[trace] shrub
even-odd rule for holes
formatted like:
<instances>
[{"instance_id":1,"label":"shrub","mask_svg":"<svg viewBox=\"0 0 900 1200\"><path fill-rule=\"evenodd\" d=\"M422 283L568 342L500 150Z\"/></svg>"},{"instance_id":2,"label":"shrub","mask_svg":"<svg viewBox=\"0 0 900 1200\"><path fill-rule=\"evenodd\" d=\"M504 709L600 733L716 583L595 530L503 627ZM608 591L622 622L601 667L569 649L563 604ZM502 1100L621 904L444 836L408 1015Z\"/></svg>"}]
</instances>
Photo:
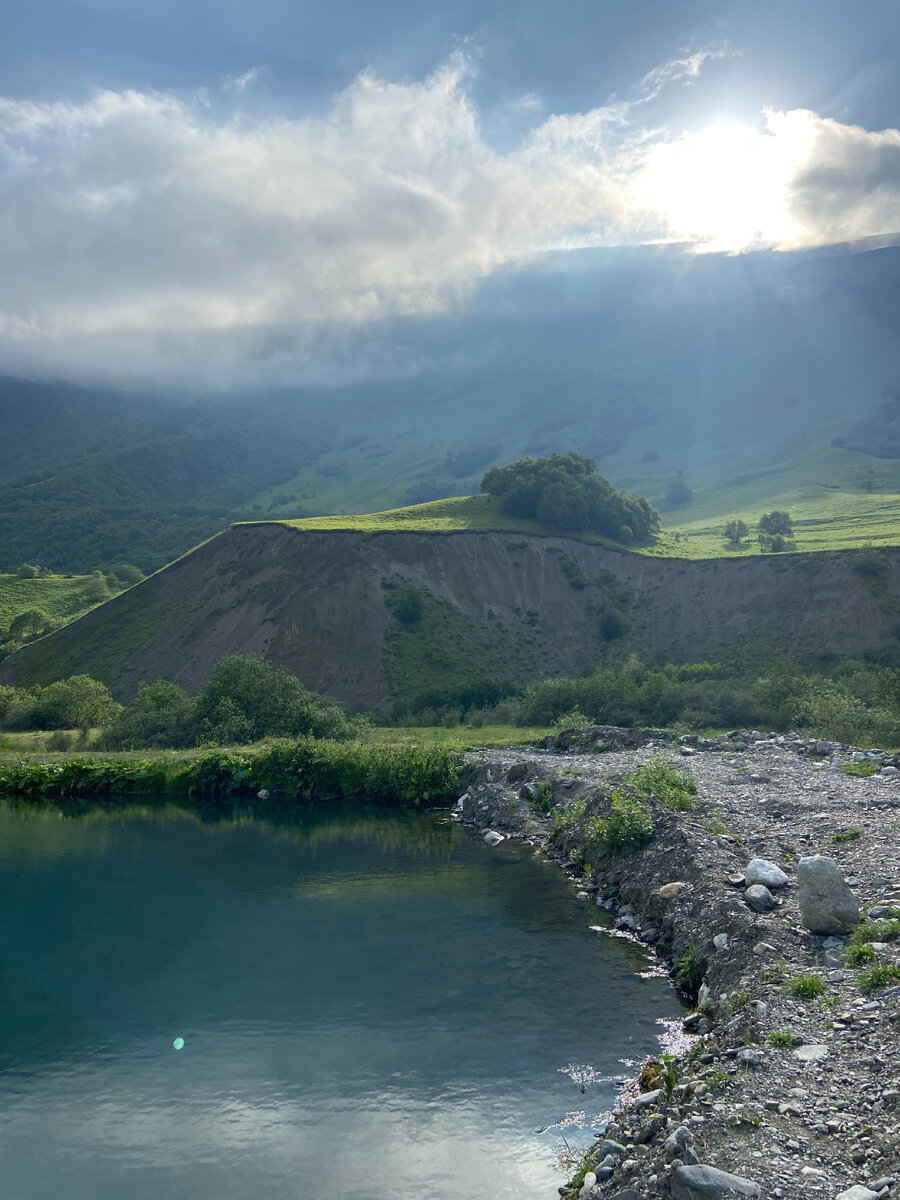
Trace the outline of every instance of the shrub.
<instances>
[{"instance_id":1,"label":"shrub","mask_svg":"<svg viewBox=\"0 0 900 1200\"><path fill-rule=\"evenodd\" d=\"M625 776L625 782L637 787L646 794L654 794L664 806L677 810L687 810L695 807L697 803L697 784L691 775L674 769L664 755L658 755L650 759L630 775Z\"/></svg>"},{"instance_id":2,"label":"shrub","mask_svg":"<svg viewBox=\"0 0 900 1200\"><path fill-rule=\"evenodd\" d=\"M652 837L653 830L652 819L640 801L621 792L617 791L612 793L610 817L606 819L596 816L589 818L585 826L585 840L588 848L601 853L616 854L638 849L647 843Z\"/></svg>"},{"instance_id":3,"label":"shrub","mask_svg":"<svg viewBox=\"0 0 900 1200\"><path fill-rule=\"evenodd\" d=\"M866 943L850 945L845 952L844 961L848 967L858 967L875 960L876 956L874 951L870 945Z\"/></svg>"}]
</instances>

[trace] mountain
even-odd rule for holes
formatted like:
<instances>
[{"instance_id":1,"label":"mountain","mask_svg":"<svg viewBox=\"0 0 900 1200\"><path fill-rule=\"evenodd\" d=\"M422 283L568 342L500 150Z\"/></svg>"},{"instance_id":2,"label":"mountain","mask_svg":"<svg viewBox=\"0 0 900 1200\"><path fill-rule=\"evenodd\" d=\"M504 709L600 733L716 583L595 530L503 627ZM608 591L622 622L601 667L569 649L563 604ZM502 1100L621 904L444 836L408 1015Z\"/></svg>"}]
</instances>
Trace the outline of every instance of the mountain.
<instances>
[{"instance_id":1,"label":"mountain","mask_svg":"<svg viewBox=\"0 0 900 1200\"><path fill-rule=\"evenodd\" d=\"M525 277L500 274L482 283L463 312L364 327L335 339L331 362L335 384L160 395L7 378L0 382L0 569L11 570L23 559L76 572L122 560L153 570L235 520L371 511L475 490L488 464L571 449L594 457L612 482L664 505L673 481L684 483L690 502L665 514L668 524L691 528L746 509L820 503L842 494L866 511L866 497L900 492L900 447L894 427L900 383L900 247L855 252L689 256L672 248L605 251L543 262Z\"/></svg>"},{"instance_id":2,"label":"mountain","mask_svg":"<svg viewBox=\"0 0 900 1200\"><path fill-rule=\"evenodd\" d=\"M105 681L123 701L134 695L139 683L165 677L196 693L221 658L233 652L256 654L292 672L308 687L333 694L355 709L381 705L420 708L456 694L495 696L504 684L574 673L636 653L646 663L658 656L674 661L786 654L801 663L825 656L896 652L900 594L900 549L869 555L850 552L691 561L634 554L569 538L514 532L388 532L297 528L275 523L236 525L178 561L55 633L36 641L0 663L0 683L28 685L84 672Z\"/></svg>"}]
</instances>

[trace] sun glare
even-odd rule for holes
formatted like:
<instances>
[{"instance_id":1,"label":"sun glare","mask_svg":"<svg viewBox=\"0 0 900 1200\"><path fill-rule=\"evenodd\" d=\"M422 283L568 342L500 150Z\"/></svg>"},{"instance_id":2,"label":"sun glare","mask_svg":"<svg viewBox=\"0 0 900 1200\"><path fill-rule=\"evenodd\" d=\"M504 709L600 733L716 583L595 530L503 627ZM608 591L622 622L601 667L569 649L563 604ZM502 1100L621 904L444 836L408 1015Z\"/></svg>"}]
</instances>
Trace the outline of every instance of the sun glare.
<instances>
[{"instance_id":1,"label":"sun glare","mask_svg":"<svg viewBox=\"0 0 900 1200\"><path fill-rule=\"evenodd\" d=\"M635 196L640 206L661 216L669 239L696 241L696 249L704 251L739 251L757 245L789 245L802 231L790 211L790 183L808 156L812 135L804 113L766 113L766 130L723 122L652 148L635 182Z\"/></svg>"}]
</instances>

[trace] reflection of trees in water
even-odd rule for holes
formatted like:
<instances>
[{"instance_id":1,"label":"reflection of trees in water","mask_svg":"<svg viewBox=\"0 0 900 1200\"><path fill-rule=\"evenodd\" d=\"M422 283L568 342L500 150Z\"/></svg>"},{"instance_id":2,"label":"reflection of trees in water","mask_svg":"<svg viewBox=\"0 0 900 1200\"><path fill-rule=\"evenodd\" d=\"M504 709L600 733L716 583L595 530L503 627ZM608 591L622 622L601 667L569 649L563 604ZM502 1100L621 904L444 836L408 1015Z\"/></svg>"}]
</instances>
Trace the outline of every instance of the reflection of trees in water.
<instances>
[{"instance_id":1,"label":"reflection of trees in water","mask_svg":"<svg viewBox=\"0 0 900 1200\"><path fill-rule=\"evenodd\" d=\"M228 805L193 807L186 802L175 804L161 796L158 803L100 802L38 805L13 799L0 802L0 862L48 862L70 854L98 857L114 847L116 831L138 820L163 825L174 822L189 822L206 832L214 833L254 826L277 841L312 847L340 842L369 844L386 853L402 851L422 852L448 859L464 835L462 829L443 812L390 808L353 801L319 802L315 805L295 806L288 812L261 804L253 809Z\"/></svg>"}]
</instances>

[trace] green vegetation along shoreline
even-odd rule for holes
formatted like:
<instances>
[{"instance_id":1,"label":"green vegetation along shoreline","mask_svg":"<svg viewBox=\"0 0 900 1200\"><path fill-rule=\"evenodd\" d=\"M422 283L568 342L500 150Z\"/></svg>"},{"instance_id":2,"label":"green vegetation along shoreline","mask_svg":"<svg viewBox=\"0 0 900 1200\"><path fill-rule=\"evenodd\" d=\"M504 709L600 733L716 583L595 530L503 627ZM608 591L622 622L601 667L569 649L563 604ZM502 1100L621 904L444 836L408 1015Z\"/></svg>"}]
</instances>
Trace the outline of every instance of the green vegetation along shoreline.
<instances>
[{"instance_id":1,"label":"green vegetation along shoreline","mask_svg":"<svg viewBox=\"0 0 900 1200\"><path fill-rule=\"evenodd\" d=\"M252 805L255 800L281 808L302 801L339 799L356 796L387 804L447 803L458 794L461 769L459 755L446 746L340 743L325 739L301 738L294 741L278 741L242 751L222 750L160 754L149 757L118 755L65 758L55 761L23 761L0 764L0 795L65 805L161 795L200 804L227 801L239 806Z\"/></svg>"}]
</instances>

